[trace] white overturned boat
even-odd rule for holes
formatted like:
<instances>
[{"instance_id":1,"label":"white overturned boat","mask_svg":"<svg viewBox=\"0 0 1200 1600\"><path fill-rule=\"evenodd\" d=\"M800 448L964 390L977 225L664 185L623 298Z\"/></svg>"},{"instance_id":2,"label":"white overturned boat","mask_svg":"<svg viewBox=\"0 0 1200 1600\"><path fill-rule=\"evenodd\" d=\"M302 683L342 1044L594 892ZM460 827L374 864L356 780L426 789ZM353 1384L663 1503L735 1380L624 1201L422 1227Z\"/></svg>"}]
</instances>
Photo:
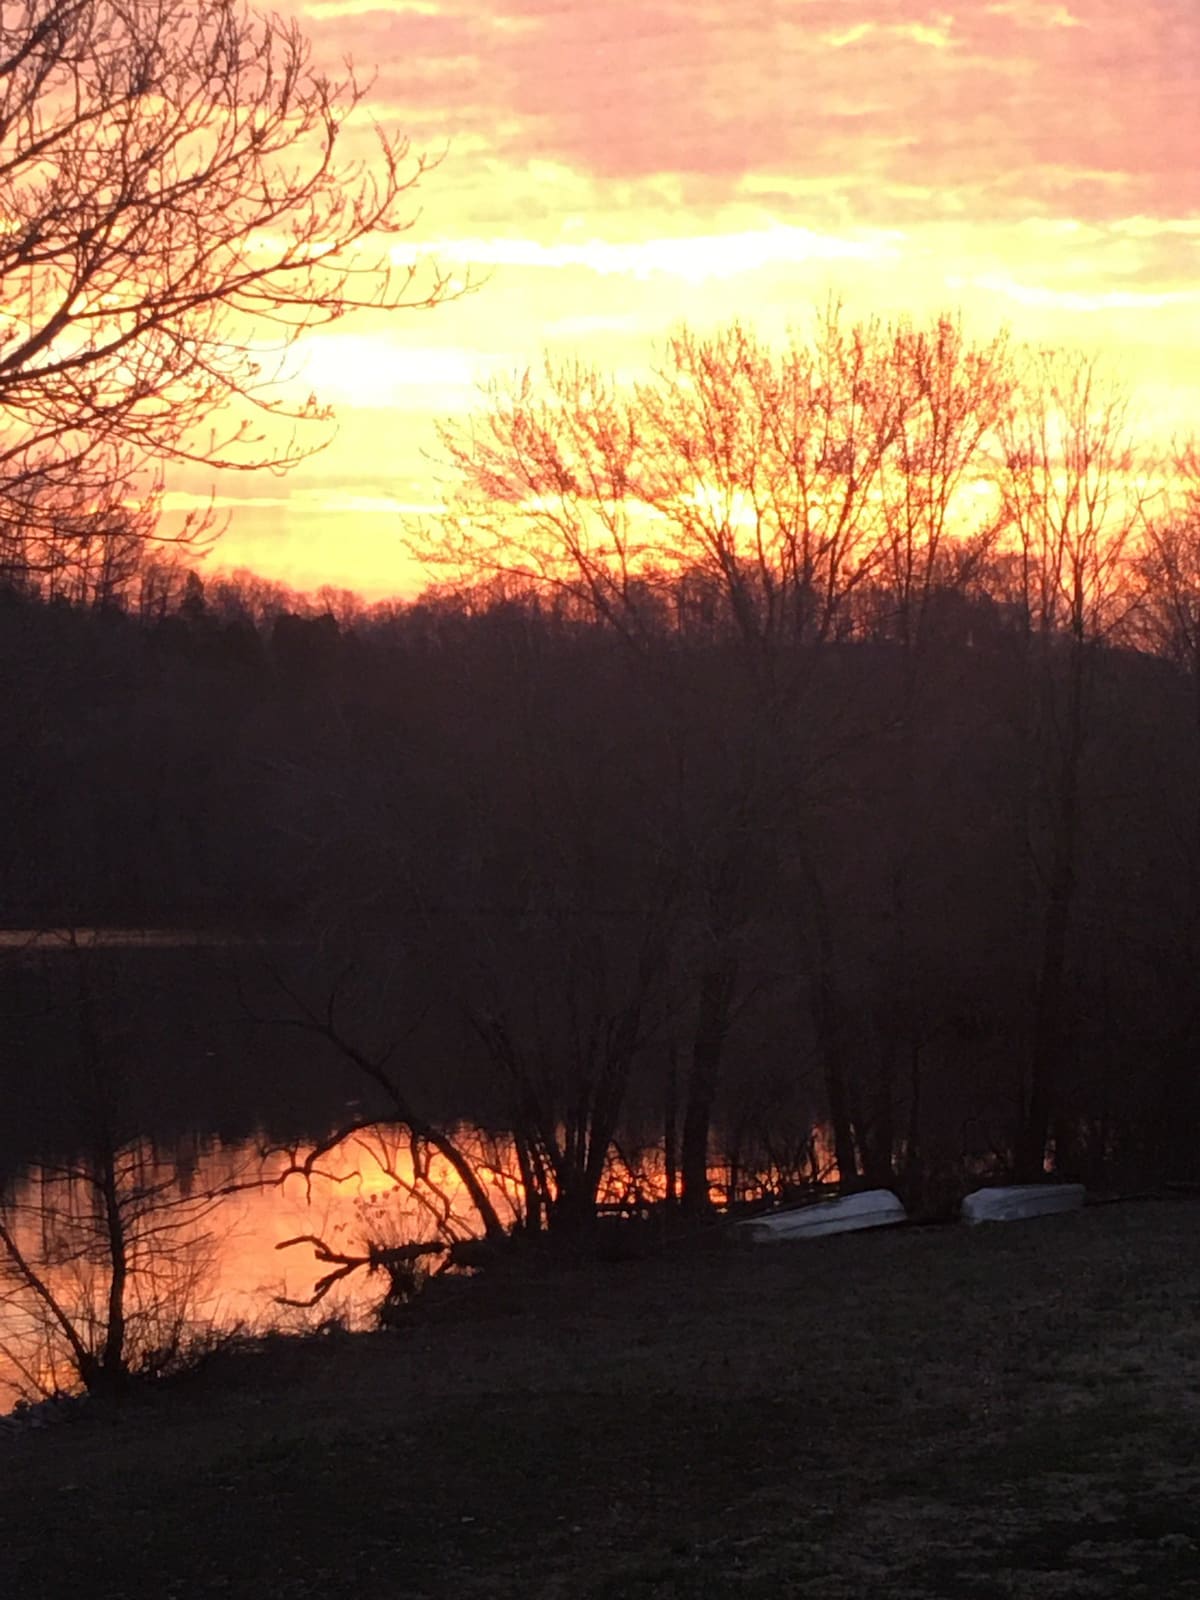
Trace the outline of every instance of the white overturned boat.
<instances>
[{"instance_id":1,"label":"white overturned boat","mask_svg":"<svg viewBox=\"0 0 1200 1600\"><path fill-rule=\"evenodd\" d=\"M751 1243L787 1243L905 1222L907 1218L903 1205L891 1191L879 1189L818 1202L795 1209L768 1214L739 1221L735 1226L741 1237Z\"/></svg>"},{"instance_id":2,"label":"white overturned boat","mask_svg":"<svg viewBox=\"0 0 1200 1600\"><path fill-rule=\"evenodd\" d=\"M971 1223L1015 1221L1078 1210L1084 1206L1085 1192L1082 1184L1031 1184L983 1188L965 1197L961 1209L962 1221Z\"/></svg>"}]
</instances>

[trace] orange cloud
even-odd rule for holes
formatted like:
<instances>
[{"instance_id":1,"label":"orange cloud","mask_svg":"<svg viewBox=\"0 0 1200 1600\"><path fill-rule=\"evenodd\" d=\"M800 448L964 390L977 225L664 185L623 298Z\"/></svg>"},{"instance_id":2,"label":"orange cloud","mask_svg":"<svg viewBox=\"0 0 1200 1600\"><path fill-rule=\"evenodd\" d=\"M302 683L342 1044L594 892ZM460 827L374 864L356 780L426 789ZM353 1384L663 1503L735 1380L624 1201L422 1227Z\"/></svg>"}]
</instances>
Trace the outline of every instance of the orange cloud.
<instances>
[{"instance_id":1,"label":"orange cloud","mask_svg":"<svg viewBox=\"0 0 1200 1600\"><path fill-rule=\"evenodd\" d=\"M809 0L803 5L772 0L609 0L604 6L551 0L292 0L322 62L335 71L346 52L373 74L369 112L448 156L422 187L420 221L397 251L402 262L431 249L447 264L471 263L488 277L479 293L420 318L361 317L307 345L300 380L336 401L342 428L331 449L292 477L275 505L242 482L218 485L233 502L230 536L244 561L381 590L415 577L403 564L398 507L438 503L434 416L475 403L475 378L537 362L547 343L628 372L645 367L653 340L681 317L706 325L739 314L779 332L833 289L857 312L958 306L983 329L1007 320L1018 337L1096 343L1175 420L1200 410L1196 254L1200 238L1200 164L1193 68L1200 55L1200 9L1190 0L999 0L953 9L914 0ZM353 147L370 150L365 120Z\"/></svg>"}]
</instances>

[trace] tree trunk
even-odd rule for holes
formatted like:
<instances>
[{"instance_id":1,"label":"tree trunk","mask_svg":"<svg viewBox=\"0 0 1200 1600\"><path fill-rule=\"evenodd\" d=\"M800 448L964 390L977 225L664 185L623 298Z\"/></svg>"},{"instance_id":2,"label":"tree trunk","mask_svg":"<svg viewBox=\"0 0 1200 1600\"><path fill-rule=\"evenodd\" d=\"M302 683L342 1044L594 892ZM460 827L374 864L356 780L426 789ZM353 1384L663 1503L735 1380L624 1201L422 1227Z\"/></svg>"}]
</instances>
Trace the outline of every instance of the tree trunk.
<instances>
[{"instance_id":1,"label":"tree trunk","mask_svg":"<svg viewBox=\"0 0 1200 1600\"><path fill-rule=\"evenodd\" d=\"M524 1231L533 1237L542 1231L544 1210L543 1203L543 1188L539 1183L529 1143L519 1134L515 1134L514 1140L520 1176L525 1198Z\"/></svg>"},{"instance_id":2,"label":"tree trunk","mask_svg":"<svg viewBox=\"0 0 1200 1600\"><path fill-rule=\"evenodd\" d=\"M866 1176L871 1187L890 1187L894 1181L895 1111L893 1084L893 1062L889 1058L884 1067L876 1102L873 1136L870 1145L870 1158Z\"/></svg>"},{"instance_id":3,"label":"tree trunk","mask_svg":"<svg viewBox=\"0 0 1200 1600\"><path fill-rule=\"evenodd\" d=\"M1079 828L1079 773L1083 744L1084 645L1076 643L1072 655L1059 801L1055 811L1047 907L1037 979L1029 1093L1016 1150L1015 1175L1022 1182L1037 1182L1045 1176L1045 1156L1054 1104L1054 1088L1065 1046L1066 996L1065 982L1069 931L1076 884L1075 867Z\"/></svg>"},{"instance_id":4,"label":"tree trunk","mask_svg":"<svg viewBox=\"0 0 1200 1600\"><path fill-rule=\"evenodd\" d=\"M79 1372L89 1390L119 1387L126 1376L126 1329L125 1300L129 1266L125 1219L116 1167L117 1145L114 1129L113 1084L105 1068L87 958L72 932L71 941L77 989L77 1024L80 1053L86 1070L93 1101L91 1111L96 1131L88 1183L102 1211L98 1220L104 1239L105 1261L109 1276L104 1333L99 1355L91 1354Z\"/></svg>"},{"instance_id":5,"label":"tree trunk","mask_svg":"<svg viewBox=\"0 0 1200 1600\"><path fill-rule=\"evenodd\" d=\"M921 1042L914 1037L910 1042L908 1126L905 1155L905 1176L908 1187L912 1189L918 1180L921 1164L921 1091L922 1087Z\"/></svg>"},{"instance_id":6,"label":"tree trunk","mask_svg":"<svg viewBox=\"0 0 1200 1600\"><path fill-rule=\"evenodd\" d=\"M725 1043L732 1020L732 1006L738 971L736 960L730 958L706 969L701 975L697 1020L683 1129L681 1154L682 1202L685 1209L695 1214L703 1214L710 1204L708 1173L709 1138Z\"/></svg>"},{"instance_id":7,"label":"tree trunk","mask_svg":"<svg viewBox=\"0 0 1200 1600\"><path fill-rule=\"evenodd\" d=\"M813 900L814 924L816 943L816 969L811 988L811 1009L813 1025L820 1054L840 1189L847 1193L860 1185L841 1026L841 1012L834 966L832 932L824 891L814 867L806 861L805 865Z\"/></svg>"},{"instance_id":8,"label":"tree trunk","mask_svg":"<svg viewBox=\"0 0 1200 1600\"><path fill-rule=\"evenodd\" d=\"M505 1237L505 1229L469 1157L449 1138L422 1119L413 1120L412 1116L404 1117L401 1111L402 1120L406 1121L412 1132L424 1139L439 1152L458 1176L484 1226L485 1236L495 1242Z\"/></svg>"},{"instance_id":9,"label":"tree trunk","mask_svg":"<svg viewBox=\"0 0 1200 1600\"><path fill-rule=\"evenodd\" d=\"M505 1229L471 1159L458 1147L454 1140L417 1113L397 1084L381 1065L367 1056L337 1030L330 1021L319 1023L310 1019L305 1025L323 1036L388 1095L398 1120L406 1125L414 1136L427 1142L446 1160L461 1182L483 1225L486 1238L493 1242L505 1238ZM486 1032L483 1042L490 1043Z\"/></svg>"},{"instance_id":10,"label":"tree trunk","mask_svg":"<svg viewBox=\"0 0 1200 1600\"><path fill-rule=\"evenodd\" d=\"M100 1186L108 1253L109 1283L105 1337L97 1376L107 1388L119 1387L127 1376L125 1349L126 1328L125 1299L129 1265L125 1221L115 1164L115 1153L110 1143L98 1156Z\"/></svg>"},{"instance_id":11,"label":"tree trunk","mask_svg":"<svg viewBox=\"0 0 1200 1600\"><path fill-rule=\"evenodd\" d=\"M664 1136L665 1200L668 1206L672 1206L678 1197L677 1180L678 1093L677 1078L677 1064L673 1045L666 1075L664 1109Z\"/></svg>"},{"instance_id":12,"label":"tree trunk","mask_svg":"<svg viewBox=\"0 0 1200 1600\"><path fill-rule=\"evenodd\" d=\"M814 1022L820 1047L830 1123L841 1190L846 1193L858 1186L859 1176L840 1030L839 1008L831 975L824 972L818 974L813 993Z\"/></svg>"}]
</instances>

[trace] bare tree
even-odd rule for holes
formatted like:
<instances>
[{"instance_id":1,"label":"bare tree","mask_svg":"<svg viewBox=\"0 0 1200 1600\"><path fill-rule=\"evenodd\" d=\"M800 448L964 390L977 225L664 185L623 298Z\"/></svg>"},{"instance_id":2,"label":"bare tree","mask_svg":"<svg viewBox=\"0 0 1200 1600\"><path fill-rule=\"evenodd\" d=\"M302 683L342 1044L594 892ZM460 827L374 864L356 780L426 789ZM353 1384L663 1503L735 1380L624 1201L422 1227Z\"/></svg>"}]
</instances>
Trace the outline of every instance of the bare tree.
<instances>
[{"instance_id":1,"label":"bare tree","mask_svg":"<svg viewBox=\"0 0 1200 1600\"><path fill-rule=\"evenodd\" d=\"M294 1028L322 1039L383 1094L388 1108L386 1116L356 1117L311 1147L301 1162L294 1152L292 1163L282 1176L284 1180L295 1171L310 1178L318 1162L350 1137L377 1130L385 1122L400 1126L407 1134L412 1158L413 1178L407 1181L414 1198L428 1208L437 1189L430 1176L428 1157L430 1151L442 1160L458 1180L487 1239L494 1242L504 1237L504 1224L470 1149L451 1130L423 1112L391 1061L396 1052L395 1042L380 1051L370 1052L344 1032L339 1013L339 997L349 973L344 973L326 992L323 1006L317 1007L287 977L268 964L271 987L288 1003L281 1014L265 1015L248 1002L242 989L242 1003L256 1025ZM386 1157L380 1163L382 1169L396 1176Z\"/></svg>"},{"instance_id":2,"label":"bare tree","mask_svg":"<svg viewBox=\"0 0 1200 1600\"><path fill-rule=\"evenodd\" d=\"M1078 861L1084 822L1083 764L1090 733L1098 654L1123 623L1132 601L1128 580L1133 536L1145 528L1152 491L1148 466L1130 430L1127 398L1091 357L1042 352L1028 357L1020 388L1001 426L1001 491L1005 526L1002 562L1025 647L1027 740L1030 761L1024 819L1030 905L1041 922L1032 960L1033 1021L1024 1102L1016 1146L1016 1171L1028 1180L1041 1175L1070 1037L1069 951L1077 894Z\"/></svg>"},{"instance_id":3,"label":"bare tree","mask_svg":"<svg viewBox=\"0 0 1200 1600\"><path fill-rule=\"evenodd\" d=\"M154 1376L187 1359L206 1329L200 1306L214 1242L207 1224L220 1201L216 1194L182 1194L174 1171L145 1141L116 1142L101 1129L88 1150L70 1158L40 1162L23 1174L20 1184L0 1207L0 1305L5 1311L6 1334L0 1352L26 1395L50 1395L81 1384L91 1392L119 1390L131 1376Z\"/></svg>"},{"instance_id":4,"label":"bare tree","mask_svg":"<svg viewBox=\"0 0 1200 1600\"><path fill-rule=\"evenodd\" d=\"M86 1137L71 1154L35 1162L0 1202L0 1308L4 1313L5 1335L0 1354L27 1396L56 1394L81 1385L91 1392L117 1392L135 1375L156 1375L185 1359L206 1330L198 1304L213 1242L209 1225L221 1197L239 1187L254 1187L258 1177L231 1178L215 1193L181 1187L172 1163L160 1161L150 1142L130 1132L122 1109L121 1074L112 1047L112 1012L120 1000L103 979L94 938L64 933L65 952L47 959L70 959L74 970L73 1015L82 1080L86 1085Z\"/></svg>"},{"instance_id":5,"label":"bare tree","mask_svg":"<svg viewBox=\"0 0 1200 1600\"><path fill-rule=\"evenodd\" d=\"M517 576L543 593L568 593L582 609L632 637L658 631L682 579L701 587L749 647L746 659L760 673L783 642L820 640L835 632L847 597L877 560L878 514L872 510L883 458L895 439L905 397L881 359L887 347L886 329L874 322L847 327L837 305L828 306L818 319L814 335L774 351L736 322L705 338L684 327L671 337L647 381L623 385L594 368L547 359L543 372L489 385L481 415L442 429L443 446L457 479L451 510L435 529L413 540L417 555L471 577Z\"/></svg>"},{"instance_id":6,"label":"bare tree","mask_svg":"<svg viewBox=\"0 0 1200 1600\"><path fill-rule=\"evenodd\" d=\"M860 618L859 595L889 589L904 627L915 627L960 523L962 491L1010 389L1003 338L975 347L948 317L926 327L850 321L833 302L817 314L812 333L774 350L737 322L705 337L683 328L669 340L648 380L625 384L579 363L547 362L543 374L489 387L481 415L446 426L441 436L458 485L449 516L414 542L424 559L478 580L503 575L568 603L618 632L654 666L653 691L673 697L699 727L713 686L686 664L673 677L655 648L670 627L697 639L696 619L724 646L739 705L724 729L708 718L725 776L719 826L693 829L700 844L689 867L697 928L696 1001L682 1151L683 1197L706 1206L708 1138L725 1048L744 986L738 953L750 907L751 856L767 838L798 837L794 853L806 858L804 798L820 756L806 695L821 647L851 636ZM826 1073L846 1182L855 1176L849 1104L833 1028L831 930L826 922L812 940L817 1033L830 1049Z\"/></svg>"},{"instance_id":7,"label":"bare tree","mask_svg":"<svg viewBox=\"0 0 1200 1600\"><path fill-rule=\"evenodd\" d=\"M1196 726L1200 731L1200 448L1193 444L1177 450L1173 464L1175 502L1147 520L1144 543L1134 562L1138 603L1134 619L1134 642L1145 645L1183 669L1196 689Z\"/></svg>"},{"instance_id":8,"label":"bare tree","mask_svg":"<svg viewBox=\"0 0 1200 1600\"><path fill-rule=\"evenodd\" d=\"M394 133L361 129L365 89L349 68L339 79L316 68L298 24L255 12L239 0L17 0L0 14L0 517L0 557L22 550L32 574L59 567L82 540L151 529L164 461L181 460L231 467L288 467L328 439L329 413L312 397L298 403L281 387L297 337L358 307L430 306L451 291L449 279L436 271L421 284L414 264L396 266L392 241L411 226L410 193L431 164ZM202 517L183 536L199 536Z\"/></svg>"},{"instance_id":9,"label":"bare tree","mask_svg":"<svg viewBox=\"0 0 1200 1600\"><path fill-rule=\"evenodd\" d=\"M882 952L883 991L878 995L879 1028L876 1066L861 1098L866 1118L858 1133L870 1183L891 1183L896 1151L903 1145L908 1168L916 1167L920 1140L922 1050L932 1021L917 1004L921 911L938 868L923 845L929 831L918 794L919 744L931 697L948 666L931 626L948 589L960 590L984 569L1004 522L993 479L998 425L1012 403L1017 377L1006 334L978 343L967 338L959 320L944 315L927 327L899 324L886 361L903 400L892 446L878 480L883 522L879 561L863 603L863 624L892 651L894 660L887 732L892 831L886 951ZM817 918L828 943L834 926L827 910Z\"/></svg>"},{"instance_id":10,"label":"bare tree","mask_svg":"<svg viewBox=\"0 0 1200 1600\"><path fill-rule=\"evenodd\" d=\"M521 1185L525 1227L533 1233L544 1226L557 1236L585 1235L595 1218L597 1201L610 1169L636 1063L652 1032L665 959L663 930L648 913L605 918L605 911L577 904L565 912L551 908L503 918L503 940L509 954L489 975L493 1002L469 1006L468 1019L502 1087ZM518 956L525 972L514 971L512 955ZM489 939L493 953L501 940Z\"/></svg>"}]
</instances>

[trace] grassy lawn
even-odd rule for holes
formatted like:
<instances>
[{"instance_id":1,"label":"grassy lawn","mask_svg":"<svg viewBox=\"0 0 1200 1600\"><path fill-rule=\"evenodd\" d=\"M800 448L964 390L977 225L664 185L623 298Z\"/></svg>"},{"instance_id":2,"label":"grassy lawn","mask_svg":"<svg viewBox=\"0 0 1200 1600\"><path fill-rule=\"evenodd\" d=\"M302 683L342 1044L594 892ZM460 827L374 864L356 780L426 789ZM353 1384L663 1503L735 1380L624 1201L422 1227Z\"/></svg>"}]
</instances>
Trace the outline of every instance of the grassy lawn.
<instances>
[{"instance_id":1,"label":"grassy lawn","mask_svg":"<svg viewBox=\"0 0 1200 1600\"><path fill-rule=\"evenodd\" d=\"M116 1597L298 1596L513 1597L863 1597L1200 1599L1200 1203L1137 1203L1022 1224L870 1233L760 1249L715 1249L656 1261L536 1273L481 1284L451 1315L432 1300L403 1332L329 1341L216 1368L114 1413L96 1410L42 1432L0 1436L0 1595Z\"/></svg>"}]
</instances>

